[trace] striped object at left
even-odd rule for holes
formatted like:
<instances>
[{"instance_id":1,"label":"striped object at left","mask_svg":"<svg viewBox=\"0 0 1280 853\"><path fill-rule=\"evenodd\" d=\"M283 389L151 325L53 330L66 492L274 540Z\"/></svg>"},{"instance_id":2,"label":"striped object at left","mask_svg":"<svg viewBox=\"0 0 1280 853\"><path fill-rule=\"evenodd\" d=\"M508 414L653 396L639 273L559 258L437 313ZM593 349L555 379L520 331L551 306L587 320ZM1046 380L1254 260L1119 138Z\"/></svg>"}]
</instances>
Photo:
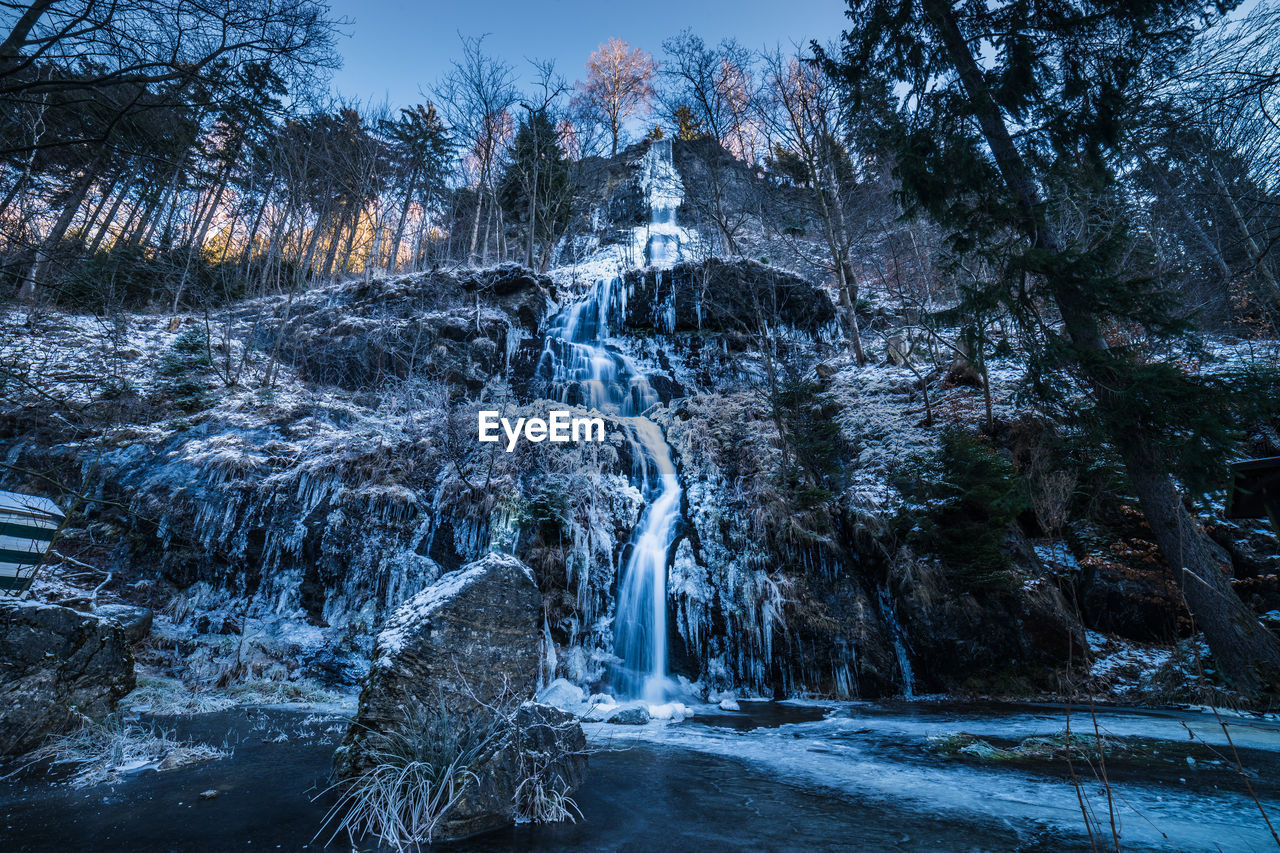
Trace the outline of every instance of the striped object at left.
<instances>
[{"instance_id":1,"label":"striped object at left","mask_svg":"<svg viewBox=\"0 0 1280 853\"><path fill-rule=\"evenodd\" d=\"M34 573L50 546L63 517L61 510L49 499L12 492L0 491L0 591L21 592L30 586Z\"/></svg>"}]
</instances>

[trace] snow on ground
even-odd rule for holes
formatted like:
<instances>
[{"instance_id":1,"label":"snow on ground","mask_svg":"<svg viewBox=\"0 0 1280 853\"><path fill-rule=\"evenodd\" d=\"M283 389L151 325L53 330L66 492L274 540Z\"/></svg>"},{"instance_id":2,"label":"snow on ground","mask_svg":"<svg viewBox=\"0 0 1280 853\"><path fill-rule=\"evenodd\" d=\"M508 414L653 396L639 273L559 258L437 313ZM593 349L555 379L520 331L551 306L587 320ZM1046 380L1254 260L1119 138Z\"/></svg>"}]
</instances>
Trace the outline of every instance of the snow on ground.
<instances>
[{"instance_id":1,"label":"snow on ground","mask_svg":"<svg viewBox=\"0 0 1280 853\"><path fill-rule=\"evenodd\" d=\"M891 483L893 473L906 463L937 450L940 427L952 422L980 423L986 415L982 389L965 386L945 388L935 381L930 387L930 401L936 423L926 424L926 410L919 376L909 368L888 364L859 367L846 357L834 362L839 366L828 384L828 393L842 405L838 421L843 437L856 455L856 463L849 466L852 480L848 491L854 505L870 512L894 509L901 497ZM993 413L996 418L1014 418L1018 410L1013 399L1025 376L1022 366L1013 360L991 359L987 365L992 387ZM932 368L924 364L919 369L922 374Z\"/></svg>"},{"instance_id":2,"label":"snow on ground","mask_svg":"<svg viewBox=\"0 0 1280 853\"><path fill-rule=\"evenodd\" d=\"M1106 688L1107 692L1119 698L1130 696L1154 689L1153 679L1159 670L1169 664L1173 657L1173 651L1166 647L1144 645L1095 631L1088 631L1086 635L1093 661L1089 671L1089 677L1096 686Z\"/></svg>"}]
</instances>

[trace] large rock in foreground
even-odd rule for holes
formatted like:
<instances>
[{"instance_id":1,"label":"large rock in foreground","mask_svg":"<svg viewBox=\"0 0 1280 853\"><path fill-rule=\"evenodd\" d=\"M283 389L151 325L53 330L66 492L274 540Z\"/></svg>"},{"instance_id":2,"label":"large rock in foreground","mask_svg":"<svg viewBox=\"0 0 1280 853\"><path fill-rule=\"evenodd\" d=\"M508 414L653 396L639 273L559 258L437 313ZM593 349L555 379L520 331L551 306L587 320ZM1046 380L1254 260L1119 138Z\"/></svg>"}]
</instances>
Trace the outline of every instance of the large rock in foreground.
<instances>
[{"instance_id":1,"label":"large rock in foreground","mask_svg":"<svg viewBox=\"0 0 1280 853\"><path fill-rule=\"evenodd\" d=\"M464 767L473 774L462 795L431 834L435 840L456 839L508 824L517 818L529 818L527 797L536 787L564 795L581 783L585 770L585 740L576 718L557 709L525 701L534 693L539 663L541 597L531 571L513 556L491 554L443 577L395 611L377 639L372 668L361 695L358 713L335 757L335 773L341 780L358 778L406 751L437 761L465 753Z\"/></svg>"},{"instance_id":2,"label":"large rock in foreground","mask_svg":"<svg viewBox=\"0 0 1280 853\"><path fill-rule=\"evenodd\" d=\"M0 602L0 755L16 755L36 747L47 734L63 732L83 716L98 719L113 711L117 701L135 687L134 660L124 628L116 621L62 607L31 602Z\"/></svg>"},{"instance_id":3,"label":"large rock in foreground","mask_svg":"<svg viewBox=\"0 0 1280 853\"><path fill-rule=\"evenodd\" d=\"M464 718L503 699L533 695L539 666L539 617L542 601L531 571L513 556L490 554L445 576L394 611L377 638L371 669L361 695L354 738L349 738L354 761L362 738L370 733L398 731L408 714L428 711Z\"/></svg>"}]
</instances>

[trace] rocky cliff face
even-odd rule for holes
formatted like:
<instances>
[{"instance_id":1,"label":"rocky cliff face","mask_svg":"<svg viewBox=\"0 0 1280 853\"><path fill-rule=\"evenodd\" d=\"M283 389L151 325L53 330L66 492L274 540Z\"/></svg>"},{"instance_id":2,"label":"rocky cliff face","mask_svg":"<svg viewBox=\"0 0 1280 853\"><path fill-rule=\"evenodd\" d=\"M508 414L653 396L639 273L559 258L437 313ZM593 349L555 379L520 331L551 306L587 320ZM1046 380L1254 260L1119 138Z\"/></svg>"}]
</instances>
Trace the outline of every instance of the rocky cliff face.
<instances>
[{"instance_id":1,"label":"rocky cliff face","mask_svg":"<svg viewBox=\"0 0 1280 853\"><path fill-rule=\"evenodd\" d=\"M985 421L984 389L945 378L946 354L921 357L928 341L868 341L872 365L851 364L830 294L819 276L754 261L711 260L642 269L645 247L644 145L600 166L581 208L594 224L546 276L513 267L353 281L247 302L208 322L207 359L185 366L179 340L206 327L206 319L125 315L108 324L89 317L11 312L1 316L5 361L48 384L6 386L0 421L6 485L39 492L42 481L23 469L79 484L92 499L89 526L69 532L67 547L116 572L117 585L181 623L174 655L191 660L189 644L232 634L263 658L252 671L358 685L373 655L373 639L397 608L448 574L494 550L515 555L531 568L541 609L539 676L601 689L612 664L619 575L646 501L631 477L641 460L616 419L602 445L520 444L514 452L476 442L476 411L500 408L508 417L545 416L551 389L539 369L548 316L582 298L601 277L614 281L608 347L643 368L657 404L647 413L671 447L683 495L667 566L670 669L709 690L868 697L911 690L999 687L1010 667L1033 674L1015 689L1051 690L1081 632L1062 596L1082 601L1088 624L1143 640L1171 639L1159 567L1145 566L1140 543L1123 560L1114 533L1075 529L1046 546L1035 518L1019 519L1008 536L1012 583L999 594L966 588L945 560L911 547L893 523L907 502L900 485L912 460L936 454L944 426ZM1267 575L1273 537L1220 527L1262 611L1280 601ZM1025 367L1012 352L987 359L995 434L1008 433L1023 414L1016 402ZM677 143L674 149L691 221L697 220L699 153ZM175 368L201 395L179 405ZM209 682L239 677L239 651ZM879 323L894 309L883 300L871 306Z\"/></svg>"}]
</instances>

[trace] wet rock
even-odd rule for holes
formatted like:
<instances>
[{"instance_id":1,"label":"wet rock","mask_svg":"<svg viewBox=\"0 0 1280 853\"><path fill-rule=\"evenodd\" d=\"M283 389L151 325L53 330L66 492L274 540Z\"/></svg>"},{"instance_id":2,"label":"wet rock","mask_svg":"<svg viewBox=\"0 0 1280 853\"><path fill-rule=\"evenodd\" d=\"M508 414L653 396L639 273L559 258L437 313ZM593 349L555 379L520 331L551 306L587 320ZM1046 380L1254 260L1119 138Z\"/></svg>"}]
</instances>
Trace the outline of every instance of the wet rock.
<instances>
[{"instance_id":1,"label":"wet rock","mask_svg":"<svg viewBox=\"0 0 1280 853\"><path fill-rule=\"evenodd\" d=\"M131 644L137 644L150 633L154 615L152 610L145 607L123 604L104 604L96 607L93 613L101 618L113 619L121 625L124 630L127 641Z\"/></svg>"},{"instance_id":2,"label":"wet rock","mask_svg":"<svg viewBox=\"0 0 1280 853\"><path fill-rule=\"evenodd\" d=\"M606 722L610 724L621 725L645 725L651 720L648 712L644 707L638 706L622 709L609 717Z\"/></svg>"},{"instance_id":3,"label":"wet rock","mask_svg":"<svg viewBox=\"0 0 1280 853\"><path fill-rule=\"evenodd\" d=\"M919 691L973 689L1015 693L1059 688L1058 676L1074 654L1078 658L1084 645L1083 629L1057 587L1045 579L1031 581L1016 589L976 591L959 588L948 578L943 567L929 560L916 560L911 568L912 585L899 591L897 613L909 640Z\"/></svg>"},{"instance_id":4,"label":"wet rock","mask_svg":"<svg viewBox=\"0 0 1280 853\"><path fill-rule=\"evenodd\" d=\"M669 332L711 331L743 333L750 337L758 327L761 312L815 336L835 318L834 306L826 293L810 282L788 271L752 261L726 261L714 259L701 263L681 263L668 270L637 270L627 274L626 281L631 290L627 305L626 323L630 329Z\"/></svg>"},{"instance_id":5,"label":"wet rock","mask_svg":"<svg viewBox=\"0 0 1280 853\"><path fill-rule=\"evenodd\" d=\"M533 695L540 661L539 636L542 600L530 569L512 556L494 553L446 575L392 613L379 637L355 719L335 757L335 773L341 780L361 775L381 761L387 744L447 738L474 752L467 762L474 779L438 829L436 839L459 838L508 824L523 814L517 796L526 778L565 793L580 783L585 770L585 740L574 716L553 707L522 701Z\"/></svg>"},{"instance_id":6,"label":"wet rock","mask_svg":"<svg viewBox=\"0 0 1280 853\"><path fill-rule=\"evenodd\" d=\"M575 790L585 779L587 763L586 740L580 725L573 714L547 705L528 702L519 707L509 721L500 744L488 758L471 767L476 779L450 811L435 837L441 840L458 839L511 824L518 819L532 817L529 801L522 801L530 786L565 793ZM521 783L530 780L522 792Z\"/></svg>"},{"instance_id":7,"label":"wet rock","mask_svg":"<svg viewBox=\"0 0 1280 853\"><path fill-rule=\"evenodd\" d=\"M29 602L0 602L0 755L19 754L37 746L45 735L65 731L83 716L99 719L114 710L117 701L135 687L134 661L125 630L117 621L63 607Z\"/></svg>"},{"instance_id":8,"label":"wet rock","mask_svg":"<svg viewBox=\"0 0 1280 853\"><path fill-rule=\"evenodd\" d=\"M439 708L451 715L464 716L508 698L533 696L540 661L539 644L541 597L530 569L510 555L492 553L445 576L398 608L387 621L375 645L370 673L362 692L353 733L395 731L403 719L405 707ZM353 763L359 764L359 736L348 737Z\"/></svg>"}]
</instances>

